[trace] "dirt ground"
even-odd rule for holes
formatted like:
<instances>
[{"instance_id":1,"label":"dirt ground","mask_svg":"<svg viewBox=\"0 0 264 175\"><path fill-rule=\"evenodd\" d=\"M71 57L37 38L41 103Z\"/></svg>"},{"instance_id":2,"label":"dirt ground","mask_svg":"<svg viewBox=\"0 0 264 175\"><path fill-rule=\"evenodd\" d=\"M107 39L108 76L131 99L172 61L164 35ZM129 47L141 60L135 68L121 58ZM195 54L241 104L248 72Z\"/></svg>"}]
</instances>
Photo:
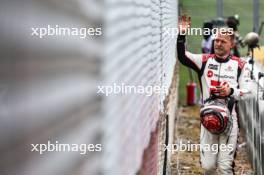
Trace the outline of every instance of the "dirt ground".
<instances>
[{"instance_id":1,"label":"dirt ground","mask_svg":"<svg viewBox=\"0 0 264 175\"><path fill-rule=\"evenodd\" d=\"M191 143L199 143L200 128L199 109L197 105L192 107L181 107L179 108L175 123L175 134L174 143L185 142L186 144L189 140ZM172 175L202 175L203 171L201 168L199 161L199 151L179 151L177 152L173 152L171 165L172 169ZM238 146L237 153L235 161L235 175L252 175L254 174L250 164L248 158L246 151L246 147L244 138L241 133L238 142Z\"/></svg>"}]
</instances>

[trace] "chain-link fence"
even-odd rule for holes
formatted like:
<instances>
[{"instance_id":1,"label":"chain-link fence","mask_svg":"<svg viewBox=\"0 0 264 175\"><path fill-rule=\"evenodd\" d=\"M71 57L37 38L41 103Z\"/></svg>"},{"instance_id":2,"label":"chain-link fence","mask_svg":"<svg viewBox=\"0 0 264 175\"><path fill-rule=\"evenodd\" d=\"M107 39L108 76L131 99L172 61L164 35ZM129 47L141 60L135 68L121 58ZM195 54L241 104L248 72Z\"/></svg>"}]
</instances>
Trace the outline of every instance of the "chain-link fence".
<instances>
[{"instance_id":1,"label":"chain-link fence","mask_svg":"<svg viewBox=\"0 0 264 175\"><path fill-rule=\"evenodd\" d=\"M249 89L253 89L257 97L247 100L239 101L239 117L241 125L241 129L244 131L247 141L248 148L248 152L250 157L250 160L255 172L255 174L260 175L264 175L263 158L264 154L263 150L264 146L264 111L263 107L264 103L264 90L263 88L264 82L263 78L258 77L259 72L264 72L264 68L258 65L254 65L254 74L255 80L249 83Z\"/></svg>"},{"instance_id":2,"label":"chain-link fence","mask_svg":"<svg viewBox=\"0 0 264 175\"><path fill-rule=\"evenodd\" d=\"M175 56L175 39L163 34L163 27L177 27L177 0L129 0L71 1L49 0L45 1L39 0L1 1L0 10L0 35L1 39L0 50L0 109L0 174L7 175L58 175L83 174L134 175L143 167L149 170L143 171L149 174L155 174L163 172L161 158L165 156L160 150L159 142L164 142L164 137L159 138L165 131L158 121L164 124L167 107L163 101L169 97L176 61ZM131 93L123 93L106 95L98 92L102 87L123 86L157 87L164 88L164 93L153 94ZM79 153L76 146L74 150L54 151L47 151L41 154L32 150L32 145L37 146L43 145L50 146L81 145L86 144L101 145L101 151L89 151L84 155ZM83 30L90 28L102 29L102 35L84 36ZM148 150L152 150L146 160L152 162L144 167L143 155L148 154ZM67 30L72 30L71 35L59 35L56 31ZM42 36L36 34L42 31L47 32ZM58 35L52 35L48 32L54 32ZM172 115L169 122L174 122Z\"/></svg>"}]
</instances>

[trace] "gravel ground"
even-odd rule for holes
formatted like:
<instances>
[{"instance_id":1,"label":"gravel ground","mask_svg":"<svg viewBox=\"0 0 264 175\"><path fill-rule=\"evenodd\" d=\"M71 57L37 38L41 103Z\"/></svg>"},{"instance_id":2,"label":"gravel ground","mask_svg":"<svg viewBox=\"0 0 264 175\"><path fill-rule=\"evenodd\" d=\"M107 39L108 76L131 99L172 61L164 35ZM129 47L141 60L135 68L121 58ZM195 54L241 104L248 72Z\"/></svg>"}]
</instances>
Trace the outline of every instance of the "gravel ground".
<instances>
[{"instance_id":1,"label":"gravel ground","mask_svg":"<svg viewBox=\"0 0 264 175\"><path fill-rule=\"evenodd\" d=\"M200 128L199 109L197 105L192 107L183 107L179 108L175 123L176 124L175 131L175 139L174 143L184 142L195 143L199 143ZM201 168L199 161L199 151L179 151L177 152L173 152L171 165L172 169L172 174L175 175L179 174L184 175L202 175L203 171ZM238 149L237 154L235 161L235 175L253 175L253 172L247 156L246 150L246 146ZM244 145L244 139L241 133L238 141L238 145Z\"/></svg>"}]
</instances>

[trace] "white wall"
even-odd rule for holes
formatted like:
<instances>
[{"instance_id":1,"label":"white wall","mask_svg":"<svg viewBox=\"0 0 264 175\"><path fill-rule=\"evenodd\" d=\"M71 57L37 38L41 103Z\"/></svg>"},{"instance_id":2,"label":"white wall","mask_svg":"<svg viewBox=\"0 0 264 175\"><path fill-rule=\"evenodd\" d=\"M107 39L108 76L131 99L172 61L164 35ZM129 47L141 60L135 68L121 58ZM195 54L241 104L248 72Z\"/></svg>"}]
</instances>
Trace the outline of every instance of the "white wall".
<instances>
[{"instance_id":1,"label":"white wall","mask_svg":"<svg viewBox=\"0 0 264 175\"><path fill-rule=\"evenodd\" d=\"M79 175L84 174L131 175L136 173L140 167L143 153L150 139L150 133L155 129L160 113L165 111L163 102L168 93L155 95L148 97L141 94L130 94L106 96L97 94L98 85L108 85L114 83L125 83L131 85L156 85L169 87L171 83L175 64L175 38L171 38L162 34L162 27L175 27L177 22L177 0L163 0L102 0L98 1L90 0L71 1L49 0L44 1L38 0L15 0L1 2L0 9L0 109L0 174L9 175ZM44 27L57 24L63 27L103 27L103 35L98 37L89 37L83 40L77 36L49 36L42 39L31 36L31 27ZM103 151L89 154L84 156L74 152L51 152L41 155L35 152L30 152L31 144L46 143L50 140L55 142L75 144L103 143Z\"/></svg>"}]
</instances>

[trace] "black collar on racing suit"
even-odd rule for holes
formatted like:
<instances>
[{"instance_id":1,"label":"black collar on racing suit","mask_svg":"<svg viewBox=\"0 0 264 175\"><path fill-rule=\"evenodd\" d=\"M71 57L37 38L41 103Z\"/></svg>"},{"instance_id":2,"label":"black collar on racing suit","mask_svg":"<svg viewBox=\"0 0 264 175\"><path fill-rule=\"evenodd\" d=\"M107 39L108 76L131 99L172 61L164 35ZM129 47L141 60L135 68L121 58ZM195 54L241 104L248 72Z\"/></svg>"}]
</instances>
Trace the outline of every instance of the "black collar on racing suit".
<instances>
[{"instance_id":1,"label":"black collar on racing suit","mask_svg":"<svg viewBox=\"0 0 264 175\"><path fill-rule=\"evenodd\" d=\"M231 57L231 55L228 55L226 59L220 58L215 55L215 60L220 63L225 63L229 61Z\"/></svg>"}]
</instances>

